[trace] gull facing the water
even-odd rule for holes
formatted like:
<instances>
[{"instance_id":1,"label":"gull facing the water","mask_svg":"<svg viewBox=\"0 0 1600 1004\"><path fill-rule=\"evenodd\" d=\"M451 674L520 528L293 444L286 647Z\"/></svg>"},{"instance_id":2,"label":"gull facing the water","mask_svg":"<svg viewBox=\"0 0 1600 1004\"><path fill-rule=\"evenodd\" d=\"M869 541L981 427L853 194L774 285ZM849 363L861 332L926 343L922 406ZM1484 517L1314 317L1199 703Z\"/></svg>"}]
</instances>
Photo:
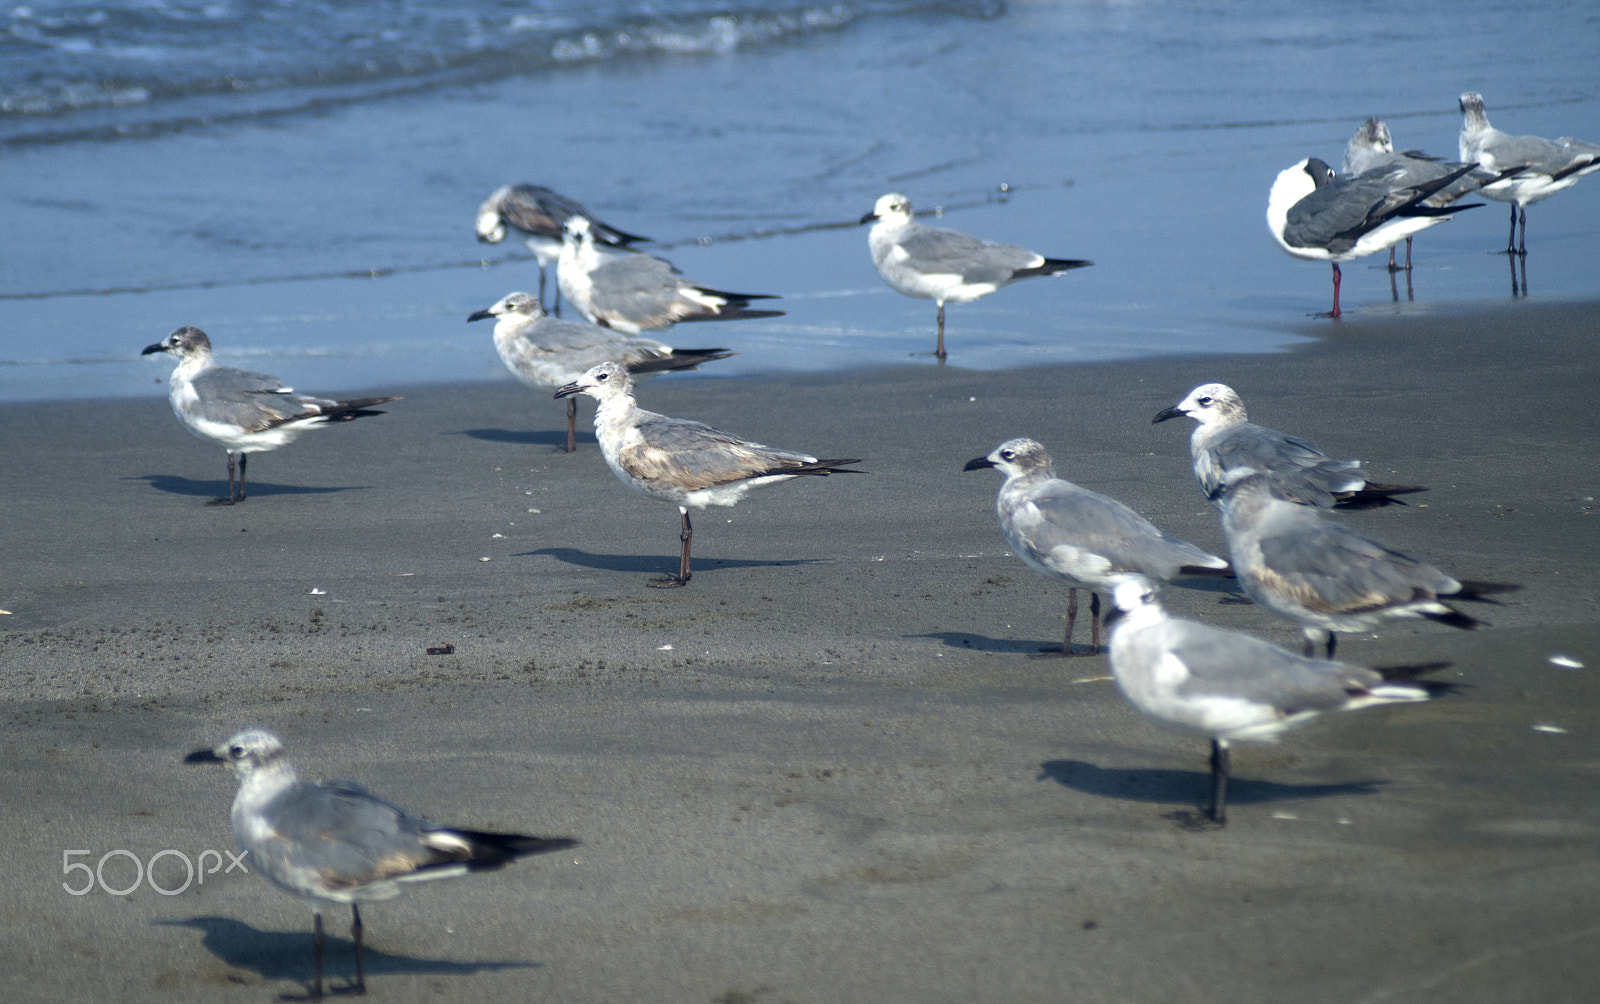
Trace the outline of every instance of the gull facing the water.
<instances>
[{"instance_id":1,"label":"gull facing the water","mask_svg":"<svg viewBox=\"0 0 1600 1004\"><path fill-rule=\"evenodd\" d=\"M1525 255L1526 207L1573 185L1582 177L1600 168L1600 146L1568 137L1550 140L1534 136L1513 136L1492 127L1487 117L1482 95L1474 92L1460 94L1459 106L1464 118L1459 137L1459 154L1462 160L1475 161L1491 174L1501 172L1503 176L1483 181L1482 194L1489 198L1510 203L1511 223L1506 254ZM1521 223L1521 234L1518 240L1519 215Z\"/></svg>"},{"instance_id":2,"label":"gull facing the water","mask_svg":"<svg viewBox=\"0 0 1600 1004\"><path fill-rule=\"evenodd\" d=\"M560 320L545 315L539 300L524 292L512 292L488 308L470 314L468 322L496 317L493 340L502 362L519 381L531 388L553 390L577 380L599 362L614 361L624 364L633 376L654 376L666 371L695 369L701 363L733 356L727 349L675 349L653 339L629 336L615 330L586 323ZM567 453L575 451L576 397L567 398Z\"/></svg>"},{"instance_id":3,"label":"gull facing the water","mask_svg":"<svg viewBox=\"0 0 1600 1004\"><path fill-rule=\"evenodd\" d=\"M603 251L596 245L594 231L587 218L571 217L565 227L558 278L563 294L593 323L633 334L686 321L715 321L783 316L781 311L748 308L751 300L776 299L775 295L731 293L695 284L683 279L678 269L666 260L634 251Z\"/></svg>"},{"instance_id":4,"label":"gull facing the water","mask_svg":"<svg viewBox=\"0 0 1600 1004\"><path fill-rule=\"evenodd\" d=\"M171 405L180 422L197 437L221 444L227 452L228 495L209 504L231 504L244 501L247 457L250 453L269 451L288 444L308 429L382 413L371 406L401 400L392 396L337 401L295 393L276 377L215 364L209 339L198 327L186 326L173 331L165 340L143 348L141 355L163 352L176 356L180 362L169 379ZM236 463L238 489L234 491Z\"/></svg>"},{"instance_id":5,"label":"gull facing the water","mask_svg":"<svg viewBox=\"0 0 1600 1004\"><path fill-rule=\"evenodd\" d=\"M627 369L614 361L594 366L580 379L561 388L555 396L560 399L584 392L598 401L594 425L606 463L623 483L648 496L677 504L681 515L681 547L679 575L651 582L654 586L675 587L686 585L692 576L690 564L692 529L687 507L733 506L751 489L801 476L859 472L842 467L862 462L858 459L822 459L750 442L695 421L672 418L638 408Z\"/></svg>"},{"instance_id":6,"label":"gull facing the water","mask_svg":"<svg viewBox=\"0 0 1600 1004\"><path fill-rule=\"evenodd\" d=\"M1335 632L1372 630L1387 618L1420 617L1465 630L1483 624L1440 601L1442 596L1484 601L1489 593L1510 591L1516 587L1484 583L1464 583L1423 562L1386 547L1347 526L1324 518L1315 508L1281 499L1266 476L1248 468L1235 468L1223 475L1222 522L1237 579L1249 598L1262 608L1300 625L1305 638L1305 654L1312 655L1320 642L1331 659L1336 647Z\"/></svg>"},{"instance_id":7,"label":"gull facing the water","mask_svg":"<svg viewBox=\"0 0 1600 1004\"><path fill-rule=\"evenodd\" d=\"M539 298L542 303L545 292L547 266L558 260L562 247L564 226L569 218L580 217L588 221L599 242L621 247L651 239L626 232L602 222L581 204L548 188L526 184L501 186L479 206L474 229L481 243L498 243L504 240L510 229L516 229L535 256L540 270ZM556 303L559 309L560 290L558 285Z\"/></svg>"},{"instance_id":8,"label":"gull facing the water","mask_svg":"<svg viewBox=\"0 0 1600 1004\"><path fill-rule=\"evenodd\" d=\"M996 500L1000 529L1020 561L1042 574L1067 583L1069 593L1065 633L1060 654L1069 656L1077 611L1077 588L1091 591L1091 654L1099 650L1100 594L1130 580L1151 587L1155 581L1170 581L1180 574L1228 569L1228 562L1181 540L1166 535L1123 503L1056 477L1049 453L1035 440L1019 438L1004 442L989 455L968 461L963 470L998 469L1006 476Z\"/></svg>"},{"instance_id":9,"label":"gull facing the water","mask_svg":"<svg viewBox=\"0 0 1600 1004\"><path fill-rule=\"evenodd\" d=\"M1428 181L1417 180L1404 166L1379 167L1350 178L1336 178L1332 169L1322 160L1310 157L1280 172L1271 189L1266 216L1273 238L1286 253L1299 258L1331 262L1333 274L1333 308L1326 316L1341 317L1339 298L1342 275L1339 263L1385 250L1420 231L1451 219L1449 212L1474 206L1434 207L1426 201L1474 169L1470 164Z\"/></svg>"},{"instance_id":10,"label":"gull facing the water","mask_svg":"<svg viewBox=\"0 0 1600 1004\"><path fill-rule=\"evenodd\" d=\"M878 199L872 211L860 217L860 225L876 220L868 235L869 247L878 273L891 288L905 296L936 300L938 337L935 356L942 362L947 358L944 345L945 303L968 303L1013 282L1032 277L1053 275L1094 264L1086 260L1051 259L1017 246L993 243L950 229L915 224L909 197L899 193L888 193Z\"/></svg>"},{"instance_id":11,"label":"gull facing the water","mask_svg":"<svg viewBox=\"0 0 1600 1004\"><path fill-rule=\"evenodd\" d=\"M314 901L314 999L323 997L323 927L321 911L328 904L349 904L352 911L351 935L355 945L356 975L350 987L335 992L365 993L360 903L398 897L406 884L497 869L519 857L548 853L576 846L578 840L435 827L370 794L366 787L347 781L301 781L276 735L251 729L237 734L218 747L191 752L184 763L226 763L238 777L239 785L230 814L236 843L249 855L249 867L282 890Z\"/></svg>"},{"instance_id":12,"label":"gull facing the water","mask_svg":"<svg viewBox=\"0 0 1600 1004\"><path fill-rule=\"evenodd\" d=\"M1167 616L1154 587L1131 580L1118 585L1111 595L1116 608L1109 617L1111 670L1119 689L1135 708L1161 726L1205 736L1211 740L1211 803L1206 813L1216 824L1225 824L1226 788L1230 773L1229 743L1235 740L1267 742L1325 712L1354 710L1378 704L1423 701L1430 695L1424 688L1397 681L1443 666L1440 664L1383 671L1301 656L1251 636Z\"/></svg>"},{"instance_id":13,"label":"gull facing the water","mask_svg":"<svg viewBox=\"0 0 1600 1004\"><path fill-rule=\"evenodd\" d=\"M1194 476L1204 495L1220 509L1223 505L1220 496L1224 473L1235 468L1252 468L1266 474L1276 494L1291 501L1320 507L1378 505L1391 501L1393 495L1427 490L1421 487L1383 484L1367 480L1358 460L1335 460L1304 439L1248 422L1244 404L1234 390L1224 384L1212 383L1195 387L1185 399L1155 415L1152 425L1185 415L1198 423L1191 436L1191 451Z\"/></svg>"}]
</instances>

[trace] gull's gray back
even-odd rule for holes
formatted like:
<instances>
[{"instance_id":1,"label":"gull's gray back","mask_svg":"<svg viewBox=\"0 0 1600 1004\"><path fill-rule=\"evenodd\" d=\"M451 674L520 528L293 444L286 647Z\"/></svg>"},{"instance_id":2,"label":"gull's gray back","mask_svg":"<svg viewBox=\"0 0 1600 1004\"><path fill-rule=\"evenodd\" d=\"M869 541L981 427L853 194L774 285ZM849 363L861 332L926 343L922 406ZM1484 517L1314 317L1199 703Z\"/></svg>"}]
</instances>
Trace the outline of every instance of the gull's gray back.
<instances>
[{"instance_id":1,"label":"gull's gray back","mask_svg":"<svg viewBox=\"0 0 1600 1004\"><path fill-rule=\"evenodd\" d=\"M188 404L192 417L239 426L247 431L259 431L306 413L306 404L329 405L333 402L287 392L278 377L237 369L212 365L202 370L189 381L198 399Z\"/></svg>"},{"instance_id":2,"label":"gull's gray back","mask_svg":"<svg viewBox=\"0 0 1600 1004\"><path fill-rule=\"evenodd\" d=\"M897 235L896 242L905 248L912 266L919 272L960 275L965 283L1003 285L1011 281L1016 270L1032 266L1040 258L1037 254L1020 247L991 243L955 230L910 224Z\"/></svg>"},{"instance_id":3,"label":"gull's gray back","mask_svg":"<svg viewBox=\"0 0 1600 1004\"><path fill-rule=\"evenodd\" d=\"M1205 436L1206 426L1197 429L1193 459L1195 476L1207 497L1220 504L1220 493L1225 472L1241 468L1250 468L1267 474L1280 495L1302 503L1330 508L1335 502L1334 493L1359 491L1366 483L1357 460L1333 460L1313 444L1298 437L1248 422L1243 422L1219 430L1213 435Z\"/></svg>"},{"instance_id":4,"label":"gull's gray back","mask_svg":"<svg viewBox=\"0 0 1600 1004\"><path fill-rule=\"evenodd\" d=\"M1214 557L1187 543L1166 535L1123 503L1060 479L1016 478L1002 488L997 504L1002 529L1015 550L1031 563L1042 564L1053 573L1088 585L1108 573L1136 573L1170 581L1183 565L1214 565Z\"/></svg>"},{"instance_id":5,"label":"gull's gray back","mask_svg":"<svg viewBox=\"0 0 1600 1004\"><path fill-rule=\"evenodd\" d=\"M421 842L422 824L394 806L369 794L363 786L348 782L298 782L260 807L259 813L275 833L264 840L248 841L235 820L235 829L242 845L249 847L253 864L269 879L293 892L316 896L318 887L325 891L350 890L386 878L404 876L436 856ZM381 886L364 891L362 898L386 898L399 892L396 886Z\"/></svg>"}]
</instances>

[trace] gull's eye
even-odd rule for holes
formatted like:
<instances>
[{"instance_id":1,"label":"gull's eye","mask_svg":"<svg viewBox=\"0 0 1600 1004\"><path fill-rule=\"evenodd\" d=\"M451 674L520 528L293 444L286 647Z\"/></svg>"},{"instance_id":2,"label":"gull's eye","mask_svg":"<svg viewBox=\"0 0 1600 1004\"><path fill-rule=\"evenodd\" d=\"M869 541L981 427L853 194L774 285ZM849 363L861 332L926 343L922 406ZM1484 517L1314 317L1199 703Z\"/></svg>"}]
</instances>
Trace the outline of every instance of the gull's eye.
<instances>
[{"instance_id":1,"label":"gull's eye","mask_svg":"<svg viewBox=\"0 0 1600 1004\"><path fill-rule=\"evenodd\" d=\"M229 754L233 759L240 759L244 757L246 752L245 748L241 745L235 745L230 747Z\"/></svg>"},{"instance_id":2,"label":"gull's eye","mask_svg":"<svg viewBox=\"0 0 1600 1004\"><path fill-rule=\"evenodd\" d=\"M1015 451L1009 450L1003 450L1001 454L1002 459L1008 461L1014 460L1016 455Z\"/></svg>"},{"instance_id":3,"label":"gull's eye","mask_svg":"<svg viewBox=\"0 0 1600 1004\"><path fill-rule=\"evenodd\" d=\"M601 372L596 376L596 380L600 382L604 382L608 379L610 374L607 372Z\"/></svg>"},{"instance_id":4,"label":"gull's eye","mask_svg":"<svg viewBox=\"0 0 1600 1004\"><path fill-rule=\"evenodd\" d=\"M1198 403L1203 407L1209 407L1214 401L1213 397L1207 396L1199 399Z\"/></svg>"}]
</instances>

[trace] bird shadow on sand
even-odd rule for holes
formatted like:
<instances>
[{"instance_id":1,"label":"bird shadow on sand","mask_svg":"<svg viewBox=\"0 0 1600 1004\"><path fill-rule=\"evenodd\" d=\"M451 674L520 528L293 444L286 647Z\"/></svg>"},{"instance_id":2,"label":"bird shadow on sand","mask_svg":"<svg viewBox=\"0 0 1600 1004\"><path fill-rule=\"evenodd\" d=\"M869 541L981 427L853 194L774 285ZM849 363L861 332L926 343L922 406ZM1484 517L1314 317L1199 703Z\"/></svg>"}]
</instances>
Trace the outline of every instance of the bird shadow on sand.
<instances>
[{"instance_id":1,"label":"bird shadow on sand","mask_svg":"<svg viewBox=\"0 0 1600 1004\"><path fill-rule=\"evenodd\" d=\"M143 475L123 480L145 480L155 489L165 493L204 498L224 498L228 492L227 480L196 480L170 475ZM356 490L370 490L370 486L313 487L276 484L251 480L247 486L246 502L251 498L278 495L328 494Z\"/></svg>"},{"instance_id":2,"label":"bird shadow on sand","mask_svg":"<svg viewBox=\"0 0 1600 1004\"><path fill-rule=\"evenodd\" d=\"M152 921L153 925L189 928L203 932L202 946L220 961L233 968L255 973L265 981L297 981L310 990L313 965L313 936L308 923L306 930L288 932L260 930L238 920L215 916L198 916L186 920ZM463 976L485 971L543 967L543 963L527 961L493 961L465 962L394 955L375 948L371 942L370 926L363 954L365 974L369 980L388 974ZM324 980L334 986L355 980L354 942L333 932L342 913L334 911L324 918L329 928L325 936Z\"/></svg>"},{"instance_id":3,"label":"bird shadow on sand","mask_svg":"<svg viewBox=\"0 0 1600 1004\"><path fill-rule=\"evenodd\" d=\"M462 435L480 441L518 445L543 445L553 447L563 452L567 441L565 429L541 430L517 430L481 428L453 432L446 435ZM574 441L578 447L588 446L597 447L598 441L594 434L579 431Z\"/></svg>"},{"instance_id":4,"label":"bird shadow on sand","mask_svg":"<svg viewBox=\"0 0 1600 1004\"><path fill-rule=\"evenodd\" d=\"M1053 780L1065 787L1092 795L1120 800L1179 805L1194 804L1209 797L1211 780L1209 771L1104 768L1079 760L1053 760L1043 763L1037 780ZM1228 779L1226 803L1230 806L1351 795L1375 794L1386 781L1377 780L1332 784L1287 784L1235 776Z\"/></svg>"},{"instance_id":5,"label":"bird shadow on sand","mask_svg":"<svg viewBox=\"0 0 1600 1004\"><path fill-rule=\"evenodd\" d=\"M678 561L677 555L639 555L595 554L568 547L550 547L533 551L516 553L512 557L548 556L567 564L609 571L676 574ZM795 566L820 563L821 559L754 560L705 558L696 556L693 562L694 575L722 568L773 567Z\"/></svg>"},{"instance_id":6,"label":"bird shadow on sand","mask_svg":"<svg viewBox=\"0 0 1600 1004\"><path fill-rule=\"evenodd\" d=\"M901 636L908 639L923 638L937 640L949 648L994 653L1017 653L1035 655L1046 651L1059 653L1060 641L1048 642L1038 640L993 638L969 632L945 631ZM1088 655L1087 645L1081 645L1076 648L1077 653Z\"/></svg>"}]
</instances>

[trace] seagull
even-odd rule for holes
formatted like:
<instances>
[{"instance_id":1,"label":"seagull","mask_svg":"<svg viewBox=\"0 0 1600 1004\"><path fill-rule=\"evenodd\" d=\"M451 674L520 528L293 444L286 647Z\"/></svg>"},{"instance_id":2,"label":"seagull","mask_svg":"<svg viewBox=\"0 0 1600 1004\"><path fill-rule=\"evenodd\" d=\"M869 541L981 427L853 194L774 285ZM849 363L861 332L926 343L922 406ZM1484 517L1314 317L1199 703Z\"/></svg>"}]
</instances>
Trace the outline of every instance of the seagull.
<instances>
[{"instance_id":1,"label":"seagull","mask_svg":"<svg viewBox=\"0 0 1600 1004\"><path fill-rule=\"evenodd\" d=\"M1483 182L1482 195L1511 205L1511 231L1505 253L1525 255L1526 206L1546 198L1576 183L1578 179L1600 168L1600 146L1568 137L1549 140L1533 136L1512 136L1492 127L1486 115L1482 94L1467 92L1459 97L1463 123L1459 138L1460 159L1476 161L1489 173L1504 172L1510 175ZM1521 223L1521 238L1517 234L1519 215Z\"/></svg>"},{"instance_id":2,"label":"seagull","mask_svg":"<svg viewBox=\"0 0 1600 1004\"><path fill-rule=\"evenodd\" d=\"M1077 588L1091 591L1091 654L1099 650L1100 594L1130 580L1151 588L1156 581L1170 581L1180 574L1203 574L1209 570L1227 570L1228 562L1162 532L1123 503L1056 477L1050 455L1036 440L1021 438L1006 441L988 455L968 461L963 470L998 469L1007 477L997 496L997 510L1002 533L1022 563L1047 576L1067 583L1069 590L1066 627L1061 654L1070 656L1077 609Z\"/></svg>"},{"instance_id":3,"label":"seagull","mask_svg":"<svg viewBox=\"0 0 1600 1004\"><path fill-rule=\"evenodd\" d=\"M1325 316L1340 317L1339 294L1341 279L1340 263L1382 251L1421 230L1450 219L1449 212L1475 206L1451 206L1444 210L1427 204L1427 200L1473 169L1469 164L1430 181L1408 180L1408 169L1398 165L1377 168L1350 178L1336 178L1332 169L1322 160L1310 157L1280 172L1269 194L1267 222L1275 240L1286 253L1299 258L1332 262L1334 289L1333 309Z\"/></svg>"},{"instance_id":4,"label":"seagull","mask_svg":"<svg viewBox=\"0 0 1600 1004\"><path fill-rule=\"evenodd\" d=\"M1424 688L1399 681L1443 667L1444 663L1380 670L1300 656L1254 637L1166 615L1154 587L1134 581L1120 583L1111 594L1116 609L1109 615L1111 671L1120 690L1135 708L1161 726L1208 737L1211 741L1211 802L1206 815L1219 826L1225 824L1226 788L1230 771L1229 744L1234 740L1267 742L1325 712L1354 710L1379 704L1425 701L1430 695Z\"/></svg>"},{"instance_id":5,"label":"seagull","mask_svg":"<svg viewBox=\"0 0 1600 1004\"><path fill-rule=\"evenodd\" d=\"M1340 175L1352 177L1380 167L1400 166L1407 172L1404 179L1407 184L1426 183L1468 165L1458 162L1446 162L1416 150L1396 152L1390 131L1381 119L1369 116L1348 140ZM1479 189L1481 182L1474 171L1470 171L1424 201L1426 205L1441 208ZM1405 239L1407 252L1405 271L1411 271L1412 236ZM1390 245L1390 271L1402 270L1395 263L1396 246Z\"/></svg>"},{"instance_id":6,"label":"seagull","mask_svg":"<svg viewBox=\"0 0 1600 1004\"><path fill-rule=\"evenodd\" d=\"M666 371L696 369L698 364L735 355L726 349L676 349L651 339L630 336L600 326L551 318L544 314L540 301L526 292L512 292L488 308L470 314L468 322L497 317L493 337L500 359L516 378L528 387L553 390L578 379L592 366L607 360L621 362L634 376L654 376ZM575 452L576 397L570 397L567 409L567 453Z\"/></svg>"},{"instance_id":7,"label":"seagull","mask_svg":"<svg viewBox=\"0 0 1600 1004\"><path fill-rule=\"evenodd\" d=\"M228 461L228 498L212 500L211 504L231 504L245 500L246 459L250 453L270 451L290 443L304 431L332 422L343 422L384 412L371 409L376 405L401 400L393 396L338 401L297 394L273 376L216 365L208 336L197 327L183 326L162 341L143 348L142 356L165 351L180 360L169 381L171 406L181 423L197 437L218 443L226 448ZM237 461L238 493L233 491Z\"/></svg>"},{"instance_id":8,"label":"seagull","mask_svg":"<svg viewBox=\"0 0 1600 1004\"><path fill-rule=\"evenodd\" d=\"M539 298L543 301L547 266L558 260L562 246L564 223L574 216L588 220L598 240L609 245L623 247L651 239L623 231L601 221L579 203L548 188L526 184L501 186L479 206L475 228L480 243L498 243L505 239L509 227L517 230L537 259L540 271ZM557 308L560 294L558 285Z\"/></svg>"},{"instance_id":9,"label":"seagull","mask_svg":"<svg viewBox=\"0 0 1600 1004\"><path fill-rule=\"evenodd\" d=\"M190 753L184 763L224 763L232 769L240 782L230 813L236 844L248 854L251 867L281 890L314 900L314 1000L322 997L323 922L321 912L327 904L349 904L352 911L351 934L356 954L356 975L353 985L339 992L365 993L359 902L390 899L403 893L405 884L497 869L519 857L548 853L577 846L579 841L566 837L546 838L433 826L372 795L365 787L349 781L301 781L278 738L265 730L241 731L219 746Z\"/></svg>"},{"instance_id":10,"label":"seagull","mask_svg":"<svg viewBox=\"0 0 1600 1004\"><path fill-rule=\"evenodd\" d=\"M614 361L595 365L580 378L556 391L556 399L584 393L598 400L595 428L606 463L623 483L648 496L677 504L681 515L681 549L679 574L650 583L659 587L680 587L689 583L692 528L687 507L733 506L752 488L801 476L864 472L843 468L863 461L856 459L821 459L748 441L698 422L672 418L638 408L627 369Z\"/></svg>"},{"instance_id":11,"label":"seagull","mask_svg":"<svg viewBox=\"0 0 1600 1004\"><path fill-rule=\"evenodd\" d=\"M935 357L942 363L945 359L944 336L945 302L968 303L1021 279L1052 275L1094 264L1086 260L1048 258L1018 246L993 243L950 229L915 224L910 199L898 192L880 196L872 211L860 217L860 225L876 220L867 238L877 272L893 290L910 297L937 301L938 342Z\"/></svg>"},{"instance_id":12,"label":"seagull","mask_svg":"<svg viewBox=\"0 0 1600 1004\"><path fill-rule=\"evenodd\" d=\"M1351 528L1324 518L1315 508L1278 498L1266 476L1250 468L1235 468L1223 476L1222 524L1238 580L1247 595L1258 605L1301 626L1308 657L1320 642L1331 659L1336 645L1335 632L1371 630L1386 618L1421 617L1461 629L1475 629L1483 624L1440 601L1442 596L1484 601L1489 593L1510 591L1513 586L1484 583L1464 583L1423 562L1390 549Z\"/></svg>"},{"instance_id":13,"label":"seagull","mask_svg":"<svg viewBox=\"0 0 1600 1004\"><path fill-rule=\"evenodd\" d=\"M1220 510L1223 475L1230 469L1246 467L1266 473L1276 494L1290 501L1327 508L1342 504L1351 507L1398 503L1391 496L1427 490L1419 486L1390 485L1370 481L1360 469L1360 460L1335 460L1304 439L1248 422L1244 404L1235 391L1222 383L1207 383L1193 389L1185 399L1155 415L1153 424L1186 415L1198 423L1191 436L1192 470L1201 490Z\"/></svg>"},{"instance_id":14,"label":"seagull","mask_svg":"<svg viewBox=\"0 0 1600 1004\"><path fill-rule=\"evenodd\" d=\"M723 292L686 281L669 261L636 251L602 251L596 246L593 228L584 217L571 217L566 223L558 277L563 294L593 323L632 334L685 321L733 320L783 316L781 311L748 309L751 300L778 298L773 295Z\"/></svg>"}]
</instances>

